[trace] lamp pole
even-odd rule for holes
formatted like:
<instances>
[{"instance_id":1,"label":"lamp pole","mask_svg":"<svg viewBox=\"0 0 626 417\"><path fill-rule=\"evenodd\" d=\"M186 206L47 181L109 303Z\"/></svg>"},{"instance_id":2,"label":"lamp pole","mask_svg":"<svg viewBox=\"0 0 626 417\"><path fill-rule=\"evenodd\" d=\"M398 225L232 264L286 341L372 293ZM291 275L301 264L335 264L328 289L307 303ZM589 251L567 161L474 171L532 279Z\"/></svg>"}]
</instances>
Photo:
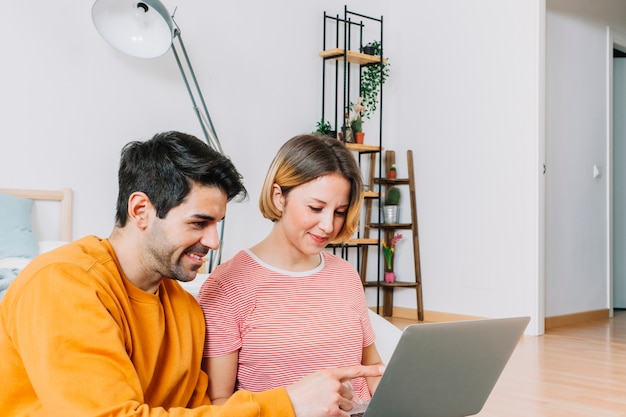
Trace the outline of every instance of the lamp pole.
<instances>
[{"instance_id":1,"label":"lamp pole","mask_svg":"<svg viewBox=\"0 0 626 417\"><path fill-rule=\"evenodd\" d=\"M218 138L203 96L188 55L178 25L174 22L176 26L174 33L174 39L177 39L182 52L189 75L193 83L198 100L202 106L202 112L198 104L196 98L193 92L186 72L183 66L179 54L173 42L171 48L176 60L179 69L191 100L196 114L207 143L219 152L224 154L221 144Z\"/></svg>"},{"instance_id":2,"label":"lamp pole","mask_svg":"<svg viewBox=\"0 0 626 417\"><path fill-rule=\"evenodd\" d=\"M207 144L219 153L224 154L210 116L201 90L182 39L180 29L163 4L158 0L141 0L137 2L125 0L96 0L92 8L92 20L97 30L104 39L116 49L131 56L143 58L152 58L163 55L171 48L187 90ZM214 263L219 264L221 259L225 220L221 220L221 225L219 249L209 251L209 259L208 272L212 271ZM177 39L182 55L182 61L174 43Z\"/></svg>"}]
</instances>

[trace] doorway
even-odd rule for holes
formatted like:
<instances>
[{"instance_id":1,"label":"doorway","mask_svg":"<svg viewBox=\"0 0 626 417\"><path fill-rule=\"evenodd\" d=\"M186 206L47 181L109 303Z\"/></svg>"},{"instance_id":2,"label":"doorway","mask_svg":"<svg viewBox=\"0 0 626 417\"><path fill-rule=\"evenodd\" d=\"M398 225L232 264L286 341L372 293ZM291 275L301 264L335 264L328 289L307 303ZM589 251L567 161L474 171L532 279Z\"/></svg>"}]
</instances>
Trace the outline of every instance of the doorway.
<instances>
[{"instance_id":1,"label":"doorway","mask_svg":"<svg viewBox=\"0 0 626 417\"><path fill-rule=\"evenodd\" d=\"M608 187L608 249L607 258L608 282L608 298L609 316L613 317L615 308L622 309L626 307L626 34L617 31L609 27L608 32L607 68L609 73L608 86L608 116L607 137Z\"/></svg>"},{"instance_id":2,"label":"doorway","mask_svg":"<svg viewBox=\"0 0 626 417\"><path fill-rule=\"evenodd\" d=\"M612 77L612 161L612 234L612 294L612 309L626 309L626 53L618 49L620 46L614 44L613 54Z\"/></svg>"}]
</instances>

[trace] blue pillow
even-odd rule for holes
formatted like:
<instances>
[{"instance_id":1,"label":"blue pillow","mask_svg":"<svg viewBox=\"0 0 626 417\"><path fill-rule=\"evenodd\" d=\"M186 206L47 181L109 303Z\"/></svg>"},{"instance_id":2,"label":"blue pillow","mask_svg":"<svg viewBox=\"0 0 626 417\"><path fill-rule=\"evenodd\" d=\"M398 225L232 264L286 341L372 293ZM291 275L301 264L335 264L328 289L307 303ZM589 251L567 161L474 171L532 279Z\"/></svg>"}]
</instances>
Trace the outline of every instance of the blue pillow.
<instances>
[{"instance_id":1,"label":"blue pillow","mask_svg":"<svg viewBox=\"0 0 626 417\"><path fill-rule=\"evenodd\" d=\"M33 200L0 193L0 259L4 258L15 257L33 258L38 255L38 243L32 231L31 222L31 215Z\"/></svg>"}]
</instances>

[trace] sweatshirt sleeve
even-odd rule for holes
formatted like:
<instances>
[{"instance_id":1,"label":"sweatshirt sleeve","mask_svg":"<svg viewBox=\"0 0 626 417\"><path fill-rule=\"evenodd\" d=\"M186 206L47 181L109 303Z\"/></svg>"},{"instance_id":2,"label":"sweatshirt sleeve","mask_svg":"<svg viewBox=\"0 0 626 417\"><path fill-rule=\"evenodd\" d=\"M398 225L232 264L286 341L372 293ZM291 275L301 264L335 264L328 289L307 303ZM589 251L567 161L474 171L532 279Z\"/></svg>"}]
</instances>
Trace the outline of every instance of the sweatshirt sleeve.
<instances>
[{"instance_id":1,"label":"sweatshirt sleeve","mask_svg":"<svg viewBox=\"0 0 626 417\"><path fill-rule=\"evenodd\" d=\"M295 417L295 413L285 388L277 388L259 393L252 393L248 391L238 391L232 395L226 403L222 405L211 405L190 409L175 408L169 410L155 409L150 410L146 409L146 413L141 413L123 414L130 416L186 417L194 416L213 417Z\"/></svg>"},{"instance_id":2,"label":"sweatshirt sleeve","mask_svg":"<svg viewBox=\"0 0 626 417\"><path fill-rule=\"evenodd\" d=\"M296 417L290 400L284 388L277 388L259 393L253 393L243 390L235 392L225 404L221 406L215 406L214 413L210 416L221 417L250 417L254 416L289 417Z\"/></svg>"}]
</instances>

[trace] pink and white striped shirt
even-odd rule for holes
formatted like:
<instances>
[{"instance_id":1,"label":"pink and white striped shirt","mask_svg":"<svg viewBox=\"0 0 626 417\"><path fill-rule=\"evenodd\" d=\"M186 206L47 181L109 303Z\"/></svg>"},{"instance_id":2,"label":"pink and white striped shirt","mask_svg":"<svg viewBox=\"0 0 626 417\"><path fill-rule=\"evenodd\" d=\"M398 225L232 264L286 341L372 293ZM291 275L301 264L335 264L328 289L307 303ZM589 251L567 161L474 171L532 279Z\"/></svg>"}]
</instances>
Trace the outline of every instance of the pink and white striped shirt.
<instances>
[{"instance_id":1,"label":"pink and white striped shirt","mask_svg":"<svg viewBox=\"0 0 626 417\"><path fill-rule=\"evenodd\" d=\"M326 368L361 364L363 348L374 343L375 336L369 318L363 288L357 271L346 261L327 252L322 252L322 261L318 267L310 271L296 273L278 269L264 263L249 251L243 250L213 271L200 290L199 301L205 316L207 332L204 353L205 357L221 356L239 350L239 362L236 388L257 392L292 383L313 372ZM365 378L359 378L352 381L356 394L365 401L371 397Z\"/></svg>"}]
</instances>

